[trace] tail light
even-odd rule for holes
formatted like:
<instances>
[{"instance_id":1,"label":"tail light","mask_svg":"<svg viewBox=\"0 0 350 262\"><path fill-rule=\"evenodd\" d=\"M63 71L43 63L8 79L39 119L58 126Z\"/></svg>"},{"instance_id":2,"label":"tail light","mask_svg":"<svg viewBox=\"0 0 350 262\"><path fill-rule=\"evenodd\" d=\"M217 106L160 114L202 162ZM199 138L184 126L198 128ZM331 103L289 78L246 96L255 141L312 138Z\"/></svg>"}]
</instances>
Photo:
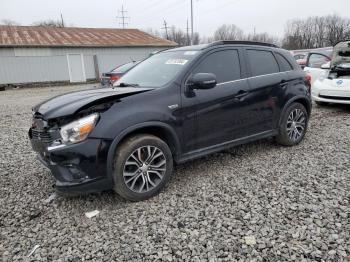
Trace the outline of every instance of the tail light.
<instances>
[{"instance_id":1,"label":"tail light","mask_svg":"<svg viewBox=\"0 0 350 262\"><path fill-rule=\"evenodd\" d=\"M114 75L116 76L111 76L110 79L110 81L116 81L120 79L120 76Z\"/></svg>"},{"instance_id":2,"label":"tail light","mask_svg":"<svg viewBox=\"0 0 350 262\"><path fill-rule=\"evenodd\" d=\"M304 79L306 84L310 89L311 87L311 82L312 78L310 73L307 73Z\"/></svg>"}]
</instances>

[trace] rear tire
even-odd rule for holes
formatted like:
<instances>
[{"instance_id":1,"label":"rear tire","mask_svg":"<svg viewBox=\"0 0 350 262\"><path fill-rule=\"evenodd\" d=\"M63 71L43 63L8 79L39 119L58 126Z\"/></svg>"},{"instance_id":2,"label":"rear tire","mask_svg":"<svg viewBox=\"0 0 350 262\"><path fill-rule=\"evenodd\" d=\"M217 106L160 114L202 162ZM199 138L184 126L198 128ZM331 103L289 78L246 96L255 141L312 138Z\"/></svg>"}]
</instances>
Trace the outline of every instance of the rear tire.
<instances>
[{"instance_id":1,"label":"rear tire","mask_svg":"<svg viewBox=\"0 0 350 262\"><path fill-rule=\"evenodd\" d=\"M121 144L117 150L115 155L114 170L114 179L115 185L114 189L119 195L128 200L135 201L142 201L157 195L166 184L170 178L173 171L173 160L171 152L167 144L162 140L156 136L145 134L141 134L130 137Z\"/></svg>"},{"instance_id":2,"label":"rear tire","mask_svg":"<svg viewBox=\"0 0 350 262\"><path fill-rule=\"evenodd\" d=\"M291 146L296 145L300 143L304 137L306 133L309 119L308 112L302 104L296 102L289 105L282 117L279 128L279 135L276 137L276 141L280 144L286 146Z\"/></svg>"}]
</instances>

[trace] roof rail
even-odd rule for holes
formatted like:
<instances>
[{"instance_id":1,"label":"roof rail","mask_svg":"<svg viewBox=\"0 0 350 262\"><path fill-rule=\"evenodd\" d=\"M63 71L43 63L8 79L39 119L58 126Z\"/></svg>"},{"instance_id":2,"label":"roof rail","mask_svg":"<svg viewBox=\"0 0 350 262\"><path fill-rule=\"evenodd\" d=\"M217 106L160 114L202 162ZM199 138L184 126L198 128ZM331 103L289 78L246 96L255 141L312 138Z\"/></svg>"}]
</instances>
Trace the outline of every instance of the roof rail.
<instances>
[{"instance_id":1,"label":"roof rail","mask_svg":"<svg viewBox=\"0 0 350 262\"><path fill-rule=\"evenodd\" d=\"M250 41L243 41L237 40L239 41L231 40L219 40L221 41L216 41L212 43L208 44L208 47L216 46L221 45L235 44L248 45L255 45L271 47L280 48L277 45L269 43L262 42Z\"/></svg>"}]
</instances>

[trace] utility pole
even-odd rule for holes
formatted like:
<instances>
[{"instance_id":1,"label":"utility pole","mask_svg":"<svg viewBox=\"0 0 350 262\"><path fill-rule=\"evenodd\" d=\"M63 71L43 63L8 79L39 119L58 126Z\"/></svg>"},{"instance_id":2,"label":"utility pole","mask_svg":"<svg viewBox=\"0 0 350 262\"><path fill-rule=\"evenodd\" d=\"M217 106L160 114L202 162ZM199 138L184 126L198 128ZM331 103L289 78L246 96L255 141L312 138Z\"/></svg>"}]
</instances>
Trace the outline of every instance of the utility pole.
<instances>
[{"instance_id":1,"label":"utility pole","mask_svg":"<svg viewBox=\"0 0 350 262\"><path fill-rule=\"evenodd\" d=\"M187 45L190 45L189 30L189 22L187 18L187 25L186 29L187 35Z\"/></svg>"},{"instance_id":2,"label":"utility pole","mask_svg":"<svg viewBox=\"0 0 350 262\"><path fill-rule=\"evenodd\" d=\"M122 22L118 24L123 26L122 27L124 30L125 28L128 24L126 21L126 19L127 19L131 18L126 16L127 12L124 8L122 4L122 9L120 10L118 10L118 15L119 13L122 15L118 16L117 15L117 19L121 19L122 21Z\"/></svg>"},{"instance_id":3,"label":"utility pole","mask_svg":"<svg viewBox=\"0 0 350 262\"><path fill-rule=\"evenodd\" d=\"M194 25L192 24L194 24L193 20L194 22L193 15L193 0L191 0L191 45L193 45L194 31L193 33L194 29Z\"/></svg>"},{"instance_id":4,"label":"utility pole","mask_svg":"<svg viewBox=\"0 0 350 262\"><path fill-rule=\"evenodd\" d=\"M61 27L65 27L64 21L62 13L61 14Z\"/></svg>"},{"instance_id":5,"label":"utility pole","mask_svg":"<svg viewBox=\"0 0 350 262\"><path fill-rule=\"evenodd\" d=\"M160 29L164 29L166 33L166 39L169 40L168 30L169 26L168 28L167 23L165 19L163 19L164 23L163 21L164 25L165 26Z\"/></svg>"}]
</instances>

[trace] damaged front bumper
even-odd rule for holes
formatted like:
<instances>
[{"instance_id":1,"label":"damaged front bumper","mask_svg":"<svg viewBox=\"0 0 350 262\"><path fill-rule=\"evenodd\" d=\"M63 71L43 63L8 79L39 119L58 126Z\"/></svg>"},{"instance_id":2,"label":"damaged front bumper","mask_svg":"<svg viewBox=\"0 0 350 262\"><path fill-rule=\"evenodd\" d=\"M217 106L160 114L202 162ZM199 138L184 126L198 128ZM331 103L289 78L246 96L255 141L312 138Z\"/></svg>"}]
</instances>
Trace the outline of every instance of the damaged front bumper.
<instances>
[{"instance_id":1,"label":"damaged front bumper","mask_svg":"<svg viewBox=\"0 0 350 262\"><path fill-rule=\"evenodd\" d=\"M39 161L49 168L54 177L56 182L55 184L57 191L64 193L75 194L88 193L111 189L113 188L113 179L107 175L107 159L108 151L110 147L111 141L101 139L89 138L77 144L53 146L48 145L38 139L34 139L31 135L31 129L29 132L29 136L32 147L38 154Z\"/></svg>"}]
</instances>

